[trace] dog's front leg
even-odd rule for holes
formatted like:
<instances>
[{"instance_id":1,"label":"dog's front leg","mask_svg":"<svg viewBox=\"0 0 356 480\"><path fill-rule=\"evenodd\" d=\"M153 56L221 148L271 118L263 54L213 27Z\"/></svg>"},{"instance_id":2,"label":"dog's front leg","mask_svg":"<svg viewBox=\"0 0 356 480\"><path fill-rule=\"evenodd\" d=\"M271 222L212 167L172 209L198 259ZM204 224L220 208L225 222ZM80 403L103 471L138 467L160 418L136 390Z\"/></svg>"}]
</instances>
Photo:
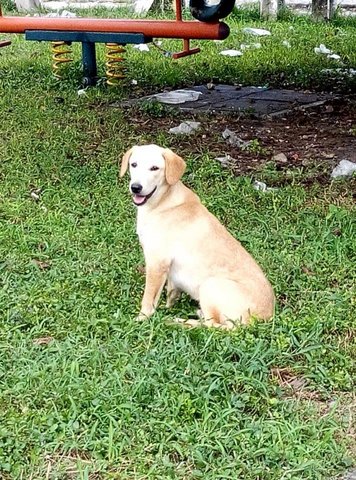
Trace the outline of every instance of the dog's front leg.
<instances>
[{"instance_id":1,"label":"dog's front leg","mask_svg":"<svg viewBox=\"0 0 356 480\"><path fill-rule=\"evenodd\" d=\"M155 311L162 291L166 282L168 273L168 266L163 265L157 266L158 265L152 266L146 265L146 281L144 293L142 301L141 308L140 312L137 318L138 320L142 320L151 316Z\"/></svg>"}]
</instances>

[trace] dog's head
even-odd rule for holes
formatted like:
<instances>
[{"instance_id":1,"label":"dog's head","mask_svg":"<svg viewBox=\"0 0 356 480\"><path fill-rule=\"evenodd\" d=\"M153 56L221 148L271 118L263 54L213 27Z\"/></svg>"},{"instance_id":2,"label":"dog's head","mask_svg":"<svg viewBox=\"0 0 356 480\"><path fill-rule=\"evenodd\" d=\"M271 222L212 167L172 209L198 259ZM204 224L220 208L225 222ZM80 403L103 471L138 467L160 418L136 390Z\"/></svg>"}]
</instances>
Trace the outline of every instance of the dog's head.
<instances>
[{"instance_id":1,"label":"dog's head","mask_svg":"<svg viewBox=\"0 0 356 480\"><path fill-rule=\"evenodd\" d=\"M144 146L135 146L125 153L122 160L120 172L120 177L124 176L128 168L130 173L130 184L129 189L133 196L133 201L136 206L141 206L147 203L152 197L156 197L168 188L178 182L184 173L186 165L183 159L169 149L165 149L156 145L146 145Z\"/></svg>"}]
</instances>

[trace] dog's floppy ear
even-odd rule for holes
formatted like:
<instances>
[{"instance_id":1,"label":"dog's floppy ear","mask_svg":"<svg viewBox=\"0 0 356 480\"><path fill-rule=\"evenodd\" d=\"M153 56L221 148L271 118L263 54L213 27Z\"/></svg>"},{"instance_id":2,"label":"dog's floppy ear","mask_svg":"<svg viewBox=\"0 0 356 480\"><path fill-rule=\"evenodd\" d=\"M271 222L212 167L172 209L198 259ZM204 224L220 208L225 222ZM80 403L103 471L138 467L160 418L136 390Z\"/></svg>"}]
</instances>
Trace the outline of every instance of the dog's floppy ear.
<instances>
[{"instance_id":1,"label":"dog's floppy ear","mask_svg":"<svg viewBox=\"0 0 356 480\"><path fill-rule=\"evenodd\" d=\"M173 185L179 181L183 174L186 168L186 164L182 158L169 149L164 149L163 156L165 160L165 172L166 180L169 185Z\"/></svg>"},{"instance_id":2,"label":"dog's floppy ear","mask_svg":"<svg viewBox=\"0 0 356 480\"><path fill-rule=\"evenodd\" d=\"M127 151L123 156L121 163L120 173L120 177L123 177L125 174L128 168L128 163L130 158L133 151L133 147Z\"/></svg>"}]
</instances>

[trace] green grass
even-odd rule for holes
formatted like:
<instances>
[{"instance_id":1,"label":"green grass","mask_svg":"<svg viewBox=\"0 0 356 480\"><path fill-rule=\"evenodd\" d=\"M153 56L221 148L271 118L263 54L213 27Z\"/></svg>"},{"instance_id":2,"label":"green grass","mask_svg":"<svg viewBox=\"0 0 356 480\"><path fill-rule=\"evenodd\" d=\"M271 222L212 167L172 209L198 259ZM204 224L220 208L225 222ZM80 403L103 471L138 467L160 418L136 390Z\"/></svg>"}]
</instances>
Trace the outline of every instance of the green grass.
<instances>
[{"instance_id":1,"label":"green grass","mask_svg":"<svg viewBox=\"0 0 356 480\"><path fill-rule=\"evenodd\" d=\"M246 480L329 479L355 461L355 442L351 435L355 369L354 318L355 244L355 220L351 183L338 182L306 189L295 181L268 194L253 190L250 178L237 178L217 164L210 154L192 140L185 181L259 261L268 274L279 300L274 321L261 323L229 333L201 329L187 330L169 324L172 318L193 313L196 306L186 297L169 312L162 306L149 322L135 322L145 281L137 268L143 261L135 231L135 210L128 195L127 180L118 181L117 162L127 146L152 140L169 147L171 140L144 111L141 115L153 124L147 135L117 108L109 108L108 102L122 97L128 91L107 91L103 86L79 97L76 92L78 74L62 83L51 80L46 46L23 41L22 37L13 37L15 45L0 52L0 112L2 116L0 150L0 477L6 479L242 479ZM153 53L152 60L135 52L129 54L129 67L146 90L164 83L170 85L222 73L223 62L206 65L210 75L203 73L204 55L173 64ZM295 379L304 386L292 392L281 379ZM266 181L279 175L271 166L261 173ZM151 70L156 60L166 67L155 77ZM274 31L287 31L287 23L269 24ZM317 25L315 31L333 31L335 25ZM228 80L234 60L230 59L222 80ZM295 19L297 32L308 21ZM37 344L42 337L53 337L53 341ZM40 188L38 202L30 194ZM344 51L355 55L345 41ZM221 47L209 44L207 50Z\"/></svg>"},{"instance_id":2,"label":"green grass","mask_svg":"<svg viewBox=\"0 0 356 480\"><path fill-rule=\"evenodd\" d=\"M345 71L356 66L356 17L338 17L331 23L316 22L307 17L296 16L288 12L283 14L279 22L269 22L260 20L256 9L244 10L238 9L227 20L231 30L230 36L221 43L198 41L192 43L202 48L200 54L174 61L164 56L161 50L151 46L149 53L142 53L129 46L125 55L128 79L127 84L132 80L138 81L138 87L133 91L140 91L140 87L146 90L166 86L188 85L212 80L248 85L266 85L284 87L309 88L327 90L334 89L349 92L356 89L356 75L341 74L336 71L340 68ZM6 58L1 59L2 76L13 85L26 82L30 68L36 80L49 84L51 77L51 60L47 43L23 42L22 36L12 36L13 46L6 48ZM80 63L81 53L77 43L73 48L74 63L70 67L66 77L70 83L78 84L80 80ZM219 52L226 49L240 49L241 44L251 44L258 42L262 48L245 50L243 57L223 57ZM97 9L78 13L82 15L109 17L118 17L133 16L129 12ZM318 55L313 50L322 43L341 56L341 61L330 59L325 55ZM242 29L250 26L270 29L272 35L267 37L257 37L244 33ZM169 52L181 51L182 45L180 40L163 40L161 48ZM98 45L98 62L100 76L105 74L105 54L103 45ZM286 39L292 47L287 49L282 43Z\"/></svg>"}]
</instances>

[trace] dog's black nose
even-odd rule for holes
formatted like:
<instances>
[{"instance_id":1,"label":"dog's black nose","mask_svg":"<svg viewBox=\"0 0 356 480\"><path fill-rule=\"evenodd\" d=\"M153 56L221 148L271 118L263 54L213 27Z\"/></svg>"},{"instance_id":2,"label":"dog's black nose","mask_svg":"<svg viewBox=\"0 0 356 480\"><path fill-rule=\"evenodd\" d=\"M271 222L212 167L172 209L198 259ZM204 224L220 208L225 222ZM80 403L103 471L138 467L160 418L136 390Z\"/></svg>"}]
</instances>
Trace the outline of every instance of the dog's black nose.
<instances>
[{"instance_id":1,"label":"dog's black nose","mask_svg":"<svg viewBox=\"0 0 356 480\"><path fill-rule=\"evenodd\" d=\"M136 194L139 194L142 190L142 185L138 184L139 183L135 183L131 185L131 191Z\"/></svg>"}]
</instances>

